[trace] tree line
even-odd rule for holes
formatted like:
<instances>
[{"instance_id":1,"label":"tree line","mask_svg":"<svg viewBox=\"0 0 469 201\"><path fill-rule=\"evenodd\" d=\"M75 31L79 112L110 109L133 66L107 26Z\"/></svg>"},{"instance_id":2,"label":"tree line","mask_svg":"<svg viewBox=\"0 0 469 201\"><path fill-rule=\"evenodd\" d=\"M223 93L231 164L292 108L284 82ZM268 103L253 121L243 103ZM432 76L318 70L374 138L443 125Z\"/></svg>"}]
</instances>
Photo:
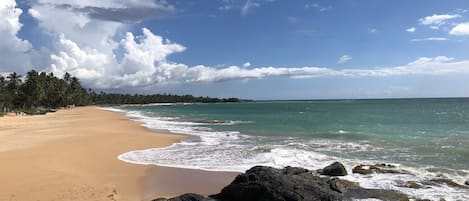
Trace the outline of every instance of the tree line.
<instances>
[{"instance_id":1,"label":"tree line","mask_svg":"<svg viewBox=\"0 0 469 201\"><path fill-rule=\"evenodd\" d=\"M30 111L39 108L55 108L66 107L70 105L74 105L81 106L91 104L91 99L86 89L82 87L78 78L74 77L67 73L61 78L56 77L53 73L38 72L34 70L27 72L23 80L21 75L14 72L5 77L0 75L0 107L3 112L16 111Z\"/></svg>"},{"instance_id":2,"label":"tree line","mask_svg":"<svg viewBox=\"0 0 469 201\"><path fill-rule=\"evenodd\" d=\"M51 73L39 72L32 70L26 73L25 77L14 72L4 77L0 74L0 114L5 112L16 111L33 111L57 108L66 107L73 105L80 106L95 104L99 105L110 104L138 104L161 103L168 103L187 102L191 103L198 102L208 103L223 102L237 102L240 100L236 98L221 99L206 97L195 97L191 95L152 94L151 95L133 94L106 93L102 92L98 93L90 89L87 91L81 84L78 78L70 75L69 73L65 73L62 79Z\"/></svg>"},{"instance_id":3,"label":"tree line","mask_svg":"<svg viewBox=\"0 0 469 201\"><path fill-rule=\"evenodd\" d=\"M190 95L182 95L160 94L143 95L141 94L129 94L107 93L101 92L98 94L91 90L90 94L93 104L101 105L110 104L139 104L162 103L207 103L230 102L239 102L239 98L223 98L223 99L207 97L197 97Z\"/></svg>"}]
</instances>

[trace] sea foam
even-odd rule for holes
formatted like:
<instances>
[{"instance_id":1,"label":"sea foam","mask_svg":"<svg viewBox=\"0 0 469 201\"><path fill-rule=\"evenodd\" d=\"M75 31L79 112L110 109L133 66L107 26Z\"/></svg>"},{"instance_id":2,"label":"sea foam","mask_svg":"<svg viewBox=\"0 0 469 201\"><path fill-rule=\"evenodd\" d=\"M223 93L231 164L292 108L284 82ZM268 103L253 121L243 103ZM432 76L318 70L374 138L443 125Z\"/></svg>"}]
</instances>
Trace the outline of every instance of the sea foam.
<instances>
[{"instance_id":1,"label":"sea foam","mask_svg":"<svg viewBox=\"0 0 469 201\"><path fill-rule=\"evenodd\" d=\"M193 136L168 147L131 151L117 156L120 160L131 163L213 171L226 171L243 172L255 165L261 165L275 167L296 166L314 170L322 168L336 161L344 163L348 172L352 172L351 168L360 164L373 164L387 161L377 161L372 158L368 160L338 157L327 153L337 152L360 151L364 152L383 148L373 146L365 141L361 143L349 142L344 142L336 140L306 140L293 137L268 137L245 135L237 131L216 131L204 126L219 124L227 125L252 122L235 120L227 121L200 121L194 122L182 120L176 117L166 117L152 116L142 111L134 111L117 108L103 108L110 111L123 112L131 119L139 122L147 128L158 130L166 130L173 133L185 134ZM467 172L460 175L427 171L433 167L414 167L395 164L398 169L404 169L412 174L373 174L369 175L349 174L344 179L359 182L361 186L368 188L378 188L399 190L410 195L415 198L429 199L464 200L469 200L469 190L450 187L444 184L428 183L429 180L442 175L458 182L464 182ZM405 187L406 181L412 181L422 184L425 188L415 189ZM339 134L346 134L348 131L338 130Z\"/></svg>"}]
</instances>

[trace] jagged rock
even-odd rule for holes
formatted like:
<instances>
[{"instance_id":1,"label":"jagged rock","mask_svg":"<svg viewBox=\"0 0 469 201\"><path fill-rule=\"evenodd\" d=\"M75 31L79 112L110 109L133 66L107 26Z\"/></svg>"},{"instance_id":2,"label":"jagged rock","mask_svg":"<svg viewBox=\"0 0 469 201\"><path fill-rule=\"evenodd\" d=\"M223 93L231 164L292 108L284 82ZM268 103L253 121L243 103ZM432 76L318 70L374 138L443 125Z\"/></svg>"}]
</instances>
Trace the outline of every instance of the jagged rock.
<instances>
[{"instance_id":1,"label":"jagged rock","mask_svg":"<svg viewBox=\"0 0 469 201\"><path fill-rule=\"evenodd\" d=\"M330 183L330 187L331 189L340 193L345 193L348 189L355 188L359 188L359 184L358 183L345 180L343 180L336 178L332 178L329 183Z\"/></svg>"},{"instance_id":2,"label":"jagged rock","mask_svg":"<svg viewBox=\"0 0 469 201\"><path fill-rule=\"evenodd\" d=\"M468 189L469 187L462 185L459 184L450 179L444 178L435 178L437 179L432 179L430 180L431 182L444 183L448 186L453 187Z\"/></svg>"},{"instance_id":3,"label":"jagged rock","mask_svg":"<svg viewBox=\"0 0 469 201\"><path fill-rule=\"evenodd\" d=\"M330 201L363 199L374 198L385 201L408 201L408 196L398 191L379 189L368 189L360 187L358 183L353 182L333 177L319 176L306 169L293 167L287 167L283 169L277 169L269 167L257 166L247 171L243 174L238 175L231 184L223 188L220 193L207 197L195 194L186 194L176 197L167 199L163 198L156 199L152 201Z\"/></svg>"},{"instance_id":4,"label":"jagged rock","mask_svg":"<svg viewBox=\"0 0 469 201\"><path fill-rule=\"evenodd\" d=\"M176 197L167 199L165 198L160 198L152 200L153 201L215 201L215 200L209 197L204 196L196 194L191 193L187 193Z\"/></svg>"},{"instance_id":5,"label":"jagged rock","mask_svg":"<svg viewBox=\"0 0 469 201\"><path fill-rule=\"evenodd\" d=\"M361 187L356 183L336 178L318 176L305 169L288 167L283 169L277 169L269 167L256 166L247 171L243 174L238 175L232 183L224 188L219 194L209 196L219 201L312 201L346 200L375 198L383 200L400 200L405 201L409 198L404 194L393 190L371 189L366 189Z\"/></svg>"},{"instance_id":6,"label":"jagged rock","mask_svg":"<svg viewBox=\"0 0 469 201\"><path fill-rule=\"evenodd\" d=\"M395 166L387 164L378 164L374 165L359 165L353 168L352 171L354 173L362 174L366 175L374 173L382 173L401 174L410 174L410 173L404 170L400 170L392 169L396 167Z\"/></svg>"},{"instance_id":7,"label":"jagged rock","mask_svg":"<svg viewBox=\"0 0 469 201\"><path fill-rule=\"evenodd\" d=\"M411 188L418 189L422 188L422 185L419 184L413 181L409 181L406 183L406 187Z\"/></svg>"},{"instance_id":8,"label":"jagged rock","mask_svg":"<svg viewBox=\"0 0 469 201\"><path fill-rule=\"evenodd\" d=\"M323 171L319 172L323 175L334 176L345 176L347 175L347 171L344 166L344 165L339 162L335 162L328 166L327 166L321 170Z\"/></svg>"},{"instance_id":9,"label":"jagged rock","mask_svg":"<svg viewBox=\"0 0 469 201\"><path fill-rule=\"evenodd\" d=\"M373 172L372 170L368 168L366 170L364 165L359 165L357 166L352 169L352 173L356 173L365 175L372 174Z\"/></svg>"}]
</instances>

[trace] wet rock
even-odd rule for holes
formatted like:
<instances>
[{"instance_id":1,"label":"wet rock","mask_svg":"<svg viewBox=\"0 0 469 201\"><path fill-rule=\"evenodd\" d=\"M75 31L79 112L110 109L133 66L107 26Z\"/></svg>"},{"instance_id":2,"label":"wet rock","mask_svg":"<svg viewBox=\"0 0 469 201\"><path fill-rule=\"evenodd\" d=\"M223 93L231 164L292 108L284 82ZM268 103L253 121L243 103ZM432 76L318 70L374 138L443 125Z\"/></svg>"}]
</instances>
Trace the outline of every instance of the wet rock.
<instances>
[{"instance_id":1,"label":"wet rock","mask_svg":"<svg viewBox=\"0 0 469 201\"><path fill-rule=\"evenodd\" d=\"M362 174L366 175L374 173L379 173L383 174L387 173L392 174L410 174L410 172L403 170L397 170L395 166L387 164L378 164L374 165L359 165L353 168L352 171L354 173Z\"/></svg>"},{"instance_id":2,"label":"wet rock","mask_svg":"<svg viewBox=\"0 0 469 201\"><path fill-rule=\"evenodd\" d=\"M187 193L176 197L167 199L165 198L160 198L152 200L153 201L215 201L213 198L207 197L200 195L191 193Z\"/></svg>"},{"instance_id":3,"label":"wet rock","mask_svg":"<svg viewBox=\"0 0 469 201\"><path fill-rule=\"evenodd\" d=\"M363 165L359 165L357 166L352 169L352 173L356 173L366 175L371 174L374 172L370 169L368 169L370 168Z\"/></svg>"},{"instance_id":4,"label":"wet rock","mask_svg":"<svg viewBox=\"0 0 469 201\"><path fill-rule=\"evenodd\" d=\"M180 196L168 199L164 198L156 199L152 201L335 201L342 200L346 201L360 199L366 199L373 198L385 201L408 201L408 196L398 191L381 189L368 189L360 187L358 183L353 182L337 178L317 175L307 169L292 167L288 167L281 169L277 169L269 167L257 166L247 171L243 174L238 175L228 186L224 187L220 193L208 197L196 194L184 194Z\"/></svg>"},{"instance_id":5,"label":"wet rock","mask_svg":"<svg viewBox=\"0 0 469 201\"><path fill-rule=\"evenodd\" d=\"M323 168L321 173L322 175L335 176L345 176L347 175L347 171L344 166L344 165L339 162L335 162L330 165Z\"/></svg>"},{"instance_id":6,"label":"wet rock","mask_svg":"<svg viewBox=\"0 0 469 201\"><path fill-rule=\"evenodd\" d=\"M357 183L337 178L323 177L313 174L309 171L301 168L291 168L277 169L269 167L256 166L247 171L243 174L238 175L232 183L224 188L219 194L209 196L219 201L289 201L318 201L346 200L376 198L382 200L400 200L405 201L409 198L404 194L393 190L371 189L367 189L360 187Z\"/></svg>"},{"instance_id":7,"label":"wet rock","mask_svg":"<svg viewBox=\"0 0 469 201\"><path fill-rule=\"evenodd\" d=\"M409 181L406 183L406 187L411 188L418 189L422 188L422 185L419 184L413 181Z\"/></svg>"},{"instance_id":8,"label":"wet rock","mask_svg":"<svg viewBox=\"0 0 469 201\"><path fill-rule=\"evenodd\" d=\"M469 189L469 187L462 185L459 184L450 179L444 178L435 178L430 180L431 182L442 183L446 184L447 186L459 188Z\"/></svg>"},{"instance_id":9,"label":"wet rock","mask_svg":"<svg viewBox=\"0 0 469 201\"><path fill-rule=\"evenodd\" d=\"M348 189L352 189L359 188L359 184L358 183L345 180L343 180L336 178L332 178L329 183L330 183L330 187L331 189L340 193L345 193Z\"/></svg>"}]
</instances>

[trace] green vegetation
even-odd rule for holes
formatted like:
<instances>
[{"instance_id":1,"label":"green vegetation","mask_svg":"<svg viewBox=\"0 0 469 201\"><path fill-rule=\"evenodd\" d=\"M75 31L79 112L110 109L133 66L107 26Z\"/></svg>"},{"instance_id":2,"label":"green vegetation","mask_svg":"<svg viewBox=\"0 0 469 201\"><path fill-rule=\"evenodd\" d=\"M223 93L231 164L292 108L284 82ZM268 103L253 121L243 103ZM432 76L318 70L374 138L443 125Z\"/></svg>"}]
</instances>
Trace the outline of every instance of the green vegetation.
<instances>
[{"instance_id":1,"label":"green vegetation","mask_svg":"<svg viewBox=\"0 0 469 201\"><path fill-rule=\"evenodd\" d=\"M85 89L81 85L78 78L70 76L67 72L62 80L51 73L47 74L43 72L40 73L34 70L30 70L26 75L24 82L21 78L22 76L15 73L11 73L5 78L0 75L0 108L2 112L17 111L15 112L40 113L43 111L47 111L46 108L53 108L66 107L70 105L75 105L79 106L91 104L91 100L89 95ZM41 111L36 110L41 107Z\"/></svg>"},{"instance_id":2,"label":"green vegetation","mask_svg":"<svg viewBox=\"0 0 469 201\"><path fill-rule=\"evenodd\" d=\"M114 94L116 93L107 94L102 92L98 94L91 92L90 95L93 102L95 104L101 105L106 104L139 104L162 103L206 103L229 102L239 102L239 99L235 98L222 99L206 97L195 97L191 95L185 95L179 96L181 95L161 94L145 95L137 94L133 95L127 94Z\"/></svg>"},{"instance_id":3,"label":"green vegetation","mask_svg":"<svg viewBox=\"0 0 469 201\"><path fill-rule=\"evenodd\" d=\"M222 99L206 97L195 97L191 95L181 95L161 94L145 95L137 94L133 95L127 94L120 94L112 93L108 94L103 92L97 93L89 89L88 93L84 87L82 87L78 78L72 76L66 72L63 78L58 78L52 73L39 72L32 70L26 73L25 79L21 80L22 76L14 72L8 75L6 78L0 75L0 116L7 112L24 112L28 114L43 114L51 109L70 106L81 106L93 104L103 105L106 104L138 104L161 103L168 103L187 102L191 103L198 102L208 103L223 102L239 102L239 99L235 98Z\"/></svg>"}]
</instances>

